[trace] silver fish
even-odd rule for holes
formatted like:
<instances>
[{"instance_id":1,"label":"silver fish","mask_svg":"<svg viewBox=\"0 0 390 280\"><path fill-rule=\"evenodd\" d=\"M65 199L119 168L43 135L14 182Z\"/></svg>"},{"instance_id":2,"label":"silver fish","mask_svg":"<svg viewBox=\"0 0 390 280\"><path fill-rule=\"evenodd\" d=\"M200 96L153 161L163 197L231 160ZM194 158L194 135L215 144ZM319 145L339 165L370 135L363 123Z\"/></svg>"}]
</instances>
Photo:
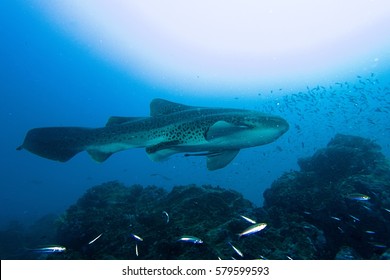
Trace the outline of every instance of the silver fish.
<instances>
[{"instance_id":1,"label":"silver fish","mask_svg":"<svg viewBox=\"0 0 390 280\"><path fill-rule=\"evenodd\" d=\"M138 241L144 241L142 240L144 239L139 236L135 234L132 234L131 232L131 236Z\"/></svg>"},{"instance_id":2,"label":"silver fish","mask_svg":"<svg viewBox=\"0 0 390 280\"><path fill-rule=\"evenodd\" d=\"M203 242L200 238L192 236L186 235L185 235L181 237L176 241L181 242L187 242L197 244L202 244Z\"/></svg>"},{"instance_id":3,"label":"silver fish","mask_svg":"<svg viewBox=\"0 0 390 280\"><path fill-rule=\"evenodd\" d=\"M102 233L95 238L89 242L88 243L89 245L93 243L101 237L103 233Z\"/></svg>"},{"instance_id":4,"label":"silver fish","mask_svg":"<svg viewBox=\"0 0 390 280\"><path fill-rule=\"evenodd\" d=\"M252 224L256 224L257 222L254 220L242 215L239 216L241 217L246 221Z\"/></svg>"},{"instance_id":5,"label":"silver fish","mask_svg":"<svg viewBox=\"0 0 390 280\"><path fill-rule=\"evenodd\" d=\"M353 194L348 194L346 197L351 200L360 201L366 201L370 199L371 198L367 195L359 193L351 193Z\"/></svg>"},{"instance_id":6,"label":"silver fish","mask_svg":"<svg viewBox=\"0 0 390 280\"><path fill-rule=\"evenodd\" d=\"M381 243L369 242L373 247L383 249L387 248L387 246L386 245Z\"/></svg>"},{"instance_id":7,"label":"silver fish","mask_svg":"<svg viewBox=\"0 0 390 280\"><path fill-rule=\"evenodd\" d=\"M259 224L255 224L249 227L239 234L239 237L244 236L250 235L258 232L264 229L267 225L266 223L257 223Z\"/></svg>"},{"instance_id":8,"label":"silver fish","mask_svg":"<svg viewBox=\"0 0 390 280\"><path fill-rule=\"evenodd\" d=\"M169 215L166 211L163 211L162 214L166 216L166 223L168 224L170 220Z\"/></svg>"},{"instance_id":9,"label":"silver fish","mask_svg":"<svg viewBox=\"0 0 390 280\"><path fill-rule=\"evenodd\" d=\"M360 219L350 214L349 215L353 220L355 222L360 222Z\"/></svg>"},{"instance_id":10,"label":"silver fish","mask_svg":"<svg viewBox=\"0 0 390 280\"><path fill-rule=\"evenodd\" d=\"M41 247L27 250L32 251L38 253L61 253L66 251L66 247L58 245L51 245L49 246Z\"/></svg>"},{"instance_id":11,"label":"silver fish","mask_svg":"<svg viewBox=\"0 0 390 280\"><path fill-rule=\"evenodd\" d=\"M229 242L230 243L228 243L239 256L242 257L244 256L242 252Z\"/></svg>"}]
</instances>

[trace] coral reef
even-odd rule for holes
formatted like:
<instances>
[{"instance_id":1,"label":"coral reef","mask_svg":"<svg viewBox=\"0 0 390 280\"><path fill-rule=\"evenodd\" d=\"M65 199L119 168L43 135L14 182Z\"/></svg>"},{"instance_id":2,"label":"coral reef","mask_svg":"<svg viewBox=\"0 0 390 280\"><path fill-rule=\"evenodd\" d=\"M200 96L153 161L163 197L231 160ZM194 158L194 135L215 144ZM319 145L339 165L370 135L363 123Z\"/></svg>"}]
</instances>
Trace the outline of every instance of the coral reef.
<instances>
[{"instance_id":1,"label":"coral reef","mask_svg":"<svg viewBox=\"0 0 390 280\"><path fill-rule=\"evenodd\" d=\"M384 156L380 152L380 147L370 140L359 137L338 134L331 140L326 148L318 150L312 157L298 160L301 171L287 173L273 183L272 187L264 192L265 203L264 208L268 213L276 228L283 229L287 232L291 232L291 223L302 230L311 232L314 228L320 231L323 248L315 246L312 256L305 254L303 258L328 259L378 259L390 245L390 209L390 170L389 165ZM316 244L312 237L303 234L302 238L306 237L311 243Z\"/></svg>"},{"instance_id":2,"label":"coral reef","mask_svg":"<svg viewBox=\"0 0 390 280\"><path fill-rule=\"evenodd\" d=\"M19 226L15 225L7 231L0 232L0 236L9 240L15 235L17 240L8 244L14 244L24 240L24 244L36 244L43 239L50 240L67 248L65 252L46 254L14 254L9 258L89 259L299 259L390 259L390 167L379 146L370 140L359 137L338 134L329 143L326 148L320 149L311 157L299 159L300 170L285 173L264 192L264 207L255 207L238 192L217 187L188 185L175 187L169 192L159 187L135 185L128 187L116 181L108 182L91 188L59 218L47 217L40 220L30 230L29 239L21 235ZM252 225L251 220L268 225L262 230L251 235L239 234ZM0 244L4 250L13 251L5 244ZM44 232L50 232L43 237Z\"/></svg>"},{"instance_id":3,"label":"coral reef","mask_svg":"<svg viewBox=\"0 0 390 280\"><path fill-rule=\"evenodd\" d=\"M91 188L76 204L69 208L62 217L58 231L59 243L67 247L67 254L53 255L54 258L63 257L73 259L77 258L86 259L215 259L232 253L226 243L237 238L237 235L247 224L238 216L253 208L252 204L236 192L216 187L206 186L199 187L192 185L188 186L174 187L172 191L168 193L162 189L152 186L144 188L138 185L127 187L118 182L110 182ZM198 244L178 242L179 238L186 235L195 236L201 239L204 243ZM91 243L100 234L102 235Z\"/></svg>"}]
</instances>

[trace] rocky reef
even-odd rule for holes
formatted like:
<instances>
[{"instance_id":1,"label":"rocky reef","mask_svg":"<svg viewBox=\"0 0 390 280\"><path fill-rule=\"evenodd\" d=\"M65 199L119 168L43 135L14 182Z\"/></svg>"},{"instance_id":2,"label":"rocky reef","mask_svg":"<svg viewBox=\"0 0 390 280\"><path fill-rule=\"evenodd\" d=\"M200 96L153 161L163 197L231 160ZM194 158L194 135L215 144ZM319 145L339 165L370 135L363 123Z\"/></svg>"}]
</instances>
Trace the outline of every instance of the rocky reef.
<instances>
[{"instance_id":1,"label":"rocky reef","mask_svg":"<svg viewBox=\"0 0 390 280\"><path fill-rule=\"evenodd\" d=\"M338 134L329 143L326 148L320 149L311 157L299 159L300 171L286 172L264 192L264 207L256 207L238 192L211 186L176 186L169 192L159 187L135 185L129 187L115 181L90 188L81 198L53 223L46 218L40 222L55 228L55 235L49 237L56 243L66 247L67 251L41 255L40 258L57 259L264 259L390 259L390 167L379 146L370 140L359 137ZM265 228L253 234L241 234L252 225L250 221L268 224ZM36 229L43 228L36 224L34 236L39 236ZM34 258L31 253L23 258Z\"/></svg>"},{"instance_id":2,"label":"rocky reef","mask_svg":"<svg viewBox=\"0 0 390 280\"><path fill-rule=\"evenodd\" d=\"M245 227L246 223L237 214L254 210L252 204L236 192L216 187L206 186L198 187L193 185L176 187L168 193L162 189L153 186L145 187L138 185L127 187L118 182L110 182L89 189L85 195L62 216L58 230L59 243L67 247L67 253L60 255L65 258L98 259L215 259L219 256L224 258L233 253L226 244L237 237L236 234ZM181 242L177 241L184 236L191 236L200 238L203 243Z\"/></svg>"},{"instance_id":3,"label":"rocky reef","mask_svg":"<svg viewBox=\"0 0 390 280\"><path fill-rule=\"evenodd\" d=\"M264 192L264 209L269 215L274 227L285 232L287 236L291 235L297 237L297 233L290 234L293 228L298 229L301 243L305 240L314 246L305 248L304 253L295 246L295 252L290 254L298 258L313 259L380 259L390 245L390 170L388 162L380 151L380 147L370 140L360 137L337 134L329 143L326 148L319 150L311 157L298 160L301 171L286 173L272 184L272 187Z\"/></svg>"}]
</instances>

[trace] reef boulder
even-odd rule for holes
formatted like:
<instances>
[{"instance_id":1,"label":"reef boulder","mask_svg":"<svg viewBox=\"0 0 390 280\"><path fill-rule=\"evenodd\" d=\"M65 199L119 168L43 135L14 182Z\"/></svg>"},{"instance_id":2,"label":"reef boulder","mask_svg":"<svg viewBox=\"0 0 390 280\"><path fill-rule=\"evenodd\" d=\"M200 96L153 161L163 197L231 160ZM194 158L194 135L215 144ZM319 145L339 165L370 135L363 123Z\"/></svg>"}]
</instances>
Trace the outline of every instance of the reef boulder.
<instances>
[{"instance_id":1,"label":"reef boulder","mask_svg":"<svg viewBox=\"0 0 390 280\"><path fill-rule=\"evenodd\" d=\"M276 227L283 228L287 232L291 232L293 223L296 229L296 222L303 228L308 228L314 227L323 232L326 243L322 250L316 250L316 258L324 259L343 258L348 255L354 258L378 259L385 249L390 246L389 238L390 234L390 170L388 162L385 157L380 151L380 147L372 141L361 137L338 134L331 140L326 148L319 150L311 157L298 160L301 170L286 173L273 183L271 187L264 192L264 207ZM312 237L306 236L314 243Z\"/></svg>"},{"instance_id":2,"label":"reef boulder","mask_svg":"<svg viewBox=\"0 0 390 280\"><path fill-rule=\"evenodd\" d=\"M243 228L243 221L239 219L239 214L247 213L253 209L253 205L239 193L217 187L192 185L175 187L169 193L163 189L152 186L144 187L137 185L127 187L118 182L110 182L91 188L62 216L58 230L58 241L69 249L66 254L52 256L56 258L85 259L214 259L232 254L227 244L237 237L237 233ZM197 244L189 242L177 242L182 236L193 236L198 238L202 241Z\"/></svg>"}]
</instances>

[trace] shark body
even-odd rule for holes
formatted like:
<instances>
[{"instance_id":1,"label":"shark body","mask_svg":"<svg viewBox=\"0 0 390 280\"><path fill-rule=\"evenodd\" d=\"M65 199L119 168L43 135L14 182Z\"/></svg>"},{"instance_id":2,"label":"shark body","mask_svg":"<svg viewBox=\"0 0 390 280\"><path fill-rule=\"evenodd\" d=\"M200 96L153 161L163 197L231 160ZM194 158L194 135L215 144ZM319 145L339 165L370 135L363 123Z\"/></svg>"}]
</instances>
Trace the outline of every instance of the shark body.
<instances>
[{"instance_id":1,"label":"shark body","mask_svg":"<svg viewBox=\"0 0 390 280\"><path fill-rule=\"evenodd\" d=\"M132 148L145 148L148 155L153 161L161 161L176 153L183 153L187 156L207 156L207 169L212 170L223 168L231 162L241 149L267 144L274 141L287 131L289 127L288 123L282 118L254 111L237 109L197 107L180 104L161 99L153 99L150 105L150 117L110 117L105 127L99 128L67 127L52 127L36 128L29 130L22 145L17 148L18 150L25 149L39 156L53 160L65 162L80 152L87 151L92 158L99 162L103 162L114 153Z\"/></svg>"}]
</instances>

